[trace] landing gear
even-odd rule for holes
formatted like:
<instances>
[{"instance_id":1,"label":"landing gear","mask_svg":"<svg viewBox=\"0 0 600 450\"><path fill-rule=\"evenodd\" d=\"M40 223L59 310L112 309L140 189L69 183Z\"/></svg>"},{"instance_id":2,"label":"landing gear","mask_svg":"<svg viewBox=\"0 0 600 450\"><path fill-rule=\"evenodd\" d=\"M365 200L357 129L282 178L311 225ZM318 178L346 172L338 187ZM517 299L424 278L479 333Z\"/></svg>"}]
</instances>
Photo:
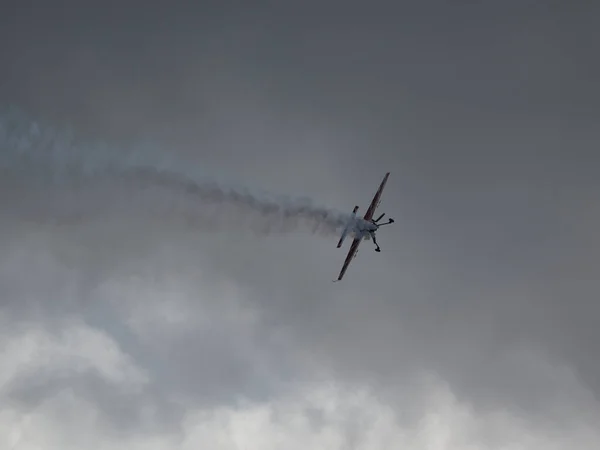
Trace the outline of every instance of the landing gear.
<instances>
[{"instance_id":1,"label":"landing gear","mask_svg":"<svg viewBox=\"0 0 600 450\"><path fill-rule=\"evenodd\" d=\"M382 213L377 219L372 221L373 224L377 226L377 228L381 226L394 223L394 219L392 218L388 219L388 222L381 224L377 223L385 216L385 213Z\"/></svg>"},{"instance_id":2,"label":"landing gear","mask_svg":"<svg viewBox=\"0 0 600 450\"><path fill-rule=\"evenodd\" d=\"M374 244L375 244L376 248L375 249L376 252L380 252L381 250L376 240L375 233L371 231L370 234Z\"/></svg>"},{"instance_id":3,"label":"landing gear","mask_svg":"<svg viewBox=\"0 0 600 450\"><path fill-rule=\"evenodd\" d=\"M387 222L382 224L378 224L379 220L380 220L384 217L385 213L383 213L375 220L370 221L375 225L376 229L377 229L381 226L394 223L394 219L390 218ZM369 231L371 237L376 247L375 250L377 252L381 252L381 250L376 240L375 233L375 231Z\"/></svg>"},{"instance_id":4,"label":"landing gear","mask_svg":"<svg viewBox=\"0 0 600 450\"><path fill-rule=\"evenodd\" d=\"M385 225L394 223L394 219L390 218L388 221L388 222L381 224L377 224L376 223L377 227L383 226Z\"/></svg>"}]
</instances>

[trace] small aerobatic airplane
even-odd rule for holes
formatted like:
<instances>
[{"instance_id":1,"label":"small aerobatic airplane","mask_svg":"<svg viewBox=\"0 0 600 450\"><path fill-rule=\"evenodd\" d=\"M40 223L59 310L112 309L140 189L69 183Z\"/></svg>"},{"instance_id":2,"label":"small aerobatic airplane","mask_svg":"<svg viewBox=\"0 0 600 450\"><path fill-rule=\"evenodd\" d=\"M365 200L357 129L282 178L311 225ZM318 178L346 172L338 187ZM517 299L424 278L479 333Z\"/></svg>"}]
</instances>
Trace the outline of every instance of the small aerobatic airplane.
<instances>
[{"instance_id":1,"label":"small aerobatic airplane","mask_svg":"<svg viewBox=\"0 0 600 450\"><path fill-rule=\"evenodd\" d=\"M376 240L375 233L380 226L394 223L394 220L390 218L386 223L381 224L377 223L384 217L385 213L382 213L377 219L373 220L373 216L377 207L379 206L382 193L390 173L389 171L384 177L370 205L363 218L363 221L351 222L345 228L337 245L337 249L341 247L345 238L349 233L354 235L354 239L349 250L338 278L334 282L342 279L350 263L357 254L359 244L364 239L372 239L376 247L375 251L380 253L380 248ZM355 217L359 206L355 206L351 216Z\"/></svg>"}]
</instances>

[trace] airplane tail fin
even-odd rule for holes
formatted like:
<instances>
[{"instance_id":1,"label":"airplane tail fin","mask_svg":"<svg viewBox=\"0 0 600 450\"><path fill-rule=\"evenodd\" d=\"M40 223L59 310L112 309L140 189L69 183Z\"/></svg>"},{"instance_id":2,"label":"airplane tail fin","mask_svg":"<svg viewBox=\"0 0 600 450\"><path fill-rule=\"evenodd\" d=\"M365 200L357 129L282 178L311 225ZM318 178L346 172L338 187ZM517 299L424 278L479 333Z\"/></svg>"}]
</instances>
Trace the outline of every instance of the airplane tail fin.
<instances>
[{"instance_id":1,"label":"airplane tail fin","mask_svg":"<svg viewBox=\"0 0 600 450\"><path fill-rule=\"evenodd\" d=\"M337 248L340 248L342 245L350 229L349 223L344 230L337 245ZM355 206L353 212L352 211L352 216L355 217L356 215L357 209L358 211L359 206Z\"/></svg>"}]
</instances>

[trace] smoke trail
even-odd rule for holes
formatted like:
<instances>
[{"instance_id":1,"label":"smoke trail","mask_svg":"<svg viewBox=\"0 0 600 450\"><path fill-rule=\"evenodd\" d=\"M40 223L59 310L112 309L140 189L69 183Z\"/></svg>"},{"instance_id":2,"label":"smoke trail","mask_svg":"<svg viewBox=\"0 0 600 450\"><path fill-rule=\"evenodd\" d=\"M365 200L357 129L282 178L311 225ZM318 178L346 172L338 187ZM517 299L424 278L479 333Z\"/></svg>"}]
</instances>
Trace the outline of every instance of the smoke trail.
<instances>
[{"instance_id":1,"label":"smoke trail","mask_svg":"<svg viewBox=\"0 0 600 450\"><path fill-rule=\"evenodd\" d=\"M202 229L220 230L229 228L250 229L259 233L306 231L327 235L337 234L352 219L350 215L315 205L306 199L279 198L216 182L208 177L165 159L165 155L150 145L145 145L143 151L132 149L128 151L106 145L77 142L74 134L68 129L61 131L40 124L13 110L0 117L0 200L3 214L15 215L38 222L75 223L101 217L105 220L114 217L135 217L142 220L159 218ZM13 192L19 192L19 201L15 202Z\"/></svg>"}]
</instances>

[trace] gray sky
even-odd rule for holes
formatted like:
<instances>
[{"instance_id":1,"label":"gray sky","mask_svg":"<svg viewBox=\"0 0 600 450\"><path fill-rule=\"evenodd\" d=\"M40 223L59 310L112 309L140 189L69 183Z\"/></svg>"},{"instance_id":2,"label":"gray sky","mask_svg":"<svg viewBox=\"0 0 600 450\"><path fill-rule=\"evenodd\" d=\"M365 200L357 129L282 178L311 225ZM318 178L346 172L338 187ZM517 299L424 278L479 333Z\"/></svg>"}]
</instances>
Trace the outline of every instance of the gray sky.
<instances>
[{"instance_id":1,"label":"gray sky","mask_svg":"<svg viewBox=\"0 0 600 450\"><path fill-rule=\"evenodd\" d=\"M63 228L48 222L30 223L2 213L0 265L0 448L53 448L354 449L409 448L422 449L595 449L600 447L600 364L597 359L600 263L598 194L600 93L597 87L600 7L587 2L525 1L451 5L434 2L401 2L369 6L334 1L248 8L204 5L99 2L97 7L74 2L33 7L3 5L0 17L0 106L17 105L49 124L70 123L84 140L102 140L126 147L151 137L173 158L229 181L282 194L305 196L345 212L360 204L363 214L385 171L392 171L380 209L396 219L396 224L379 232L380 255L365 241L342 283L333 284L349 246L336 250L336 240L294 233L259 237L243 230L194 232L167 219L149 223L136 216L136 204L124 216ZM5 206L40 192L34 189L5 191L0 199Z\"/></svg>"}]
</instances>

